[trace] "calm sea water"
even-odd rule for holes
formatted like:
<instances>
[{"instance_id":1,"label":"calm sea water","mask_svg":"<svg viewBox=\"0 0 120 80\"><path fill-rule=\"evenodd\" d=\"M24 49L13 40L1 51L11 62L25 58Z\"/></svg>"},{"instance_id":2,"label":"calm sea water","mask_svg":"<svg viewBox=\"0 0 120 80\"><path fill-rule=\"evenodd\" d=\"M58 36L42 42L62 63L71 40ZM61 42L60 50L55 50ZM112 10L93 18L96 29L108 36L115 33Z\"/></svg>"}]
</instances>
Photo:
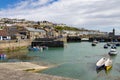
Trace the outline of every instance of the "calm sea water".
<instances>
[{"instance_id":1,"label":"calm sea water","mask_svg":"<svg viewBox=\"0 0 120 80\"><path fill-rule=\"evenodd\" d=\"M83 80L120 80L120 54L116 55L117 56L111 57L108 54L110 48L106 49L103 48L103 45L106 43L98 43L97 46L93 47L92 48L91 43L87 42L83 42L79 43L68 43L66 47L64 48L50 48L47 50L42 51L44 52L39 52L32 51L34 52L28 52L27 56L31 56L34 57L33 59L29 60L23 60L26 61L34 61L44 63L54 66L46 70L40 71L40 73L44 73L47 74L60 76L73 78ZM98 60L103 57L110 57L113 61L113 66L111 70L107 72L105 70L97 71L96 72L96 67L95 65ZM119 52L120 51L120 47L117 47L117 51Z\"/></svg>"}]
</instances>

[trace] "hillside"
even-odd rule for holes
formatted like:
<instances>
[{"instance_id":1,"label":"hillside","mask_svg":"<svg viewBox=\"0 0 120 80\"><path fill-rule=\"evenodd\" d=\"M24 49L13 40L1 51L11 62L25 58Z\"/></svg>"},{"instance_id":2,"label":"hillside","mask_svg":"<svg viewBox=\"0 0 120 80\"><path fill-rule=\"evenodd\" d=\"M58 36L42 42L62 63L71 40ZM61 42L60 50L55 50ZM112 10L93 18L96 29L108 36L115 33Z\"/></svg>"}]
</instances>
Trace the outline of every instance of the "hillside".
<instances>
[{"instance_id":1,"label":"hillside","mask_svg":"<svg viewBox=\"0 0 120 80\"><path fill-rule=\"evenodd\" d=\"M74 27L70 27L66 26L64 27L58 26L53 27L57 30L70 30L75 31L79 31L80 29Z\"/></svg>"}]
</instances>

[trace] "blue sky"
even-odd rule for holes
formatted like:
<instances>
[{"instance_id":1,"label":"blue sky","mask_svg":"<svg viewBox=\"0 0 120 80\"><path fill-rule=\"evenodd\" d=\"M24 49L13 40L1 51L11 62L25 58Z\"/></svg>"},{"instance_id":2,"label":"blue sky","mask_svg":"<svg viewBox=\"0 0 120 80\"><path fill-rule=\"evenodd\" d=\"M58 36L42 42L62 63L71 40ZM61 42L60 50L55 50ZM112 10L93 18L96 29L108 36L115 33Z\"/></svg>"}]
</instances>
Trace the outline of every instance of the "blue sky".
<instances>
[{"instance_id":1,"label":"blue sky","mask_svg":"<svg viewBox=\"0 0 120 80\"><path fill-rule=\"evenodd\" d=\"M27 0L0 0L0 9L5 9L10 7L11 5L11 7L16 4L22 1L29 1ZM53 4L51 3L55 2L59 0L47 0L50 2L45 5L49 4ZM40 0L38 0L28 0L31 1L35 1L33 2L38 1Z\"/></svg>"},{"instance_id":2,"label":"blue sky","mask_svg":"<svg viewBox=\"0 0 120 80\"><path fill-rule=\"evenodd\" d=\"M41 21L45 20L56 23L62 23L67 24L67 25L76 27L80 28L84 28L88 29L104 31L112 31L112 30L114 27L119 34L120 34L120 4L119 6L120 0L0 0L0 18L21 18L29 20L37 21Z\"/></svg>"},{"instance_id":3,"label":"blue sky","mask_svg":"<svg viewBox=\"0 0 120 80\"><path fill-rule=\"evenodd\" d=\"M4 9L9 7L9 5L13 5L21 0L0 0L0 10L1 8Z\"/></svg>"}]
</instances>

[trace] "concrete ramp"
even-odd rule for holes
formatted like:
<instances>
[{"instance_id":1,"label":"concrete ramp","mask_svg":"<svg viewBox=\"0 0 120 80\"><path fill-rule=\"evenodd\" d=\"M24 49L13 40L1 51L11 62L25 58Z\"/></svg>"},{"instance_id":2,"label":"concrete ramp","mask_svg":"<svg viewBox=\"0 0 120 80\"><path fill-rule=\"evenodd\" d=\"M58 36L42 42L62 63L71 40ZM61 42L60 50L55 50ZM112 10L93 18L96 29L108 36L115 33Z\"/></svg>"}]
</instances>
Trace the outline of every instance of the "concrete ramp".
<instances>
[{"instance_id":1,"label":"concrete ramp","mask_svg":"<svg viewBox=\"0 0 120 80\"><path fill-rule=\"evenodd\" d=\"M44 74L30 72L22 71L23 70L33 70L31 69L35 70L33 69L37 70L36 69L42 70L48 68L48 67L41 66L28 62L14 62L10 63L0 63L0 80L78 80L76 79L67 78L55 76Z\"/></svg>"},{"instance_id":2,"label":"concrete ramp","mask_svg":"<svg viewBox=\"0 0 120 80\"><path fill-rule=\"evenodd\" d=\"M42 66L28 62L12 62L10 63L0 63L0 66L8 69L15 70L20 70L33 71L37 71L45 69L49 68L48 67Z\"/></svg>"}]
</instances>

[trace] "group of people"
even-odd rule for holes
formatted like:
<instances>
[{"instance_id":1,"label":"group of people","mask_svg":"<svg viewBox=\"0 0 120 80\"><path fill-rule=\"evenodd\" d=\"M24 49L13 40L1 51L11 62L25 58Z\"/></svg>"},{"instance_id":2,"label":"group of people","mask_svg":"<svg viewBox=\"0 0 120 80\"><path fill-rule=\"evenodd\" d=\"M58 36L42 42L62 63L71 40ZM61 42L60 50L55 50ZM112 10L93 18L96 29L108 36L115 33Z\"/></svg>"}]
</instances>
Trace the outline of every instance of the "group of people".
<instances>
[{"instance_id":1,"label":"group of people","mask_svg":"<svg viewBox=\"0 0 120 80\"><path fill-rule=\"evenodd\" d=\"M0 58L1 60L6 59L6 54L2 53L1 55L0 53Z\"/></svg>"}]
</instances>

